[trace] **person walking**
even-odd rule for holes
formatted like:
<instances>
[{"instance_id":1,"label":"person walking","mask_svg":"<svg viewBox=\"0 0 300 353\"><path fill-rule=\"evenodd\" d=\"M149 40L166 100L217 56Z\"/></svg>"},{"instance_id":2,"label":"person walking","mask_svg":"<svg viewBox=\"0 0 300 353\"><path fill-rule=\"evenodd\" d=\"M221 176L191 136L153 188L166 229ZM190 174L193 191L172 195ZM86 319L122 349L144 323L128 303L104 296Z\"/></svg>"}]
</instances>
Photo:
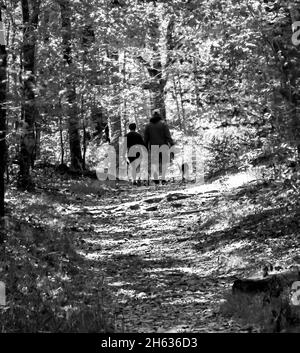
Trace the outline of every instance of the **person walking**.
<instances>
[{"instance_id":1,"label":"person walking","mask_svg":"<svg viewBox=\"0 0 300 353\"><path fill-rule=\"evenodd\" d=\"M130 125L129 123L129 132L126 136L127 140L127 152L129 152L130 148L136 145L140 145L145 146L145 144L142 135L137 132L136 131L136 125L135 123L131 123ZM133 156L128 156L129 166L131 170L131 174L133 183L133 185L140 185L140 180L137 180L137 172L139 172L132 163L141 156L139 152L137 152L136 156L132 157Z\"/></svg>"},{"instance_id":2,"label":"person walking","mask_svg":"<svg viewBox=\"0 0 300 353\"><path fill-rule=\"evenodd\" d=\"M151 155L151 149L153 149L153 146L158 146L159 148L164 145L170 147L174 145L174 142L171 136L169 128L165 121L163 121L161 116L158 110L155 110L152 117L149 122L146 126L144 136L145 145ZM158 160L158 166L156 162L153 162L154 171L153 175L155 184L159 184L159 178L161 177L162 181L162 185L166 183L165 176L163 172L165 169L163 163L162 153L159 153Z\"/></svg>"}]
</instances>

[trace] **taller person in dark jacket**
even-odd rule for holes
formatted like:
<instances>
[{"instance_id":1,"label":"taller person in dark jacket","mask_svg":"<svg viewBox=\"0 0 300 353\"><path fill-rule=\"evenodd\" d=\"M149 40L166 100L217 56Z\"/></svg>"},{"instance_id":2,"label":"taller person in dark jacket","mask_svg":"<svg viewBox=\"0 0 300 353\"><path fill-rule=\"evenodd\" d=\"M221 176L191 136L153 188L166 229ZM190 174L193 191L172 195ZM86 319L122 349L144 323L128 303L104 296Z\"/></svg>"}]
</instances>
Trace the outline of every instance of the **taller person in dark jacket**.
<instances>
[{"instance_id":1,"label":"taller person in dark jacket","mask_svg":"<svg viewBox=\"0 0 300 353\"><path fill-rule=\"evenodd\" d=\"M164 145L171 147L174 143L172 138L167 124L162 119L158 111L154 111L153 117L150 119L150 123L146 125L144 138L147 149L151 154L151 148L155 145L160 147ZM159 166L154 165L155 172L154 173L154 182L159 185L159 176L162 176L162 181L163 185L166 181L164 175L162 175L162 171L163 167L162 162L162 156L160 152L159 157Z\"/></svg>"}]
</instances>

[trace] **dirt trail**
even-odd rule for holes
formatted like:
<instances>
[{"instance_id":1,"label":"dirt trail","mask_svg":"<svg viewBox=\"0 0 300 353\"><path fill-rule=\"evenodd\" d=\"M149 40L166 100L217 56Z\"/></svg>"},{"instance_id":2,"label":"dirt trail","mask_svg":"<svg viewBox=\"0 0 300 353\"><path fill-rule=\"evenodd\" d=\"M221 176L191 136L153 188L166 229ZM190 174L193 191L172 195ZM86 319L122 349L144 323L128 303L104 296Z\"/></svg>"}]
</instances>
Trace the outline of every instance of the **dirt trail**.
<instances>
[{"instance_id":1,"label":"dirt trail","mask_svg":"<svg viewBox=\"0 0 300 353\"><path fill-rule=\"evenodd\" d=\"M299 246L299 215L297 199L291 201L287 212L287 190L283 187L268 185L257 180L254 174L241 173L211 184L200 185L190 184L184 186L170 183L166 186L135 188L124 185L116 189L91 187L88 180L59 180L55 183L50 179L41 179L40 186L34 194L24 193L11 189L8 194L8 207L11 213L11 223L15 224L14 237L10 237L9 247L13 253L18 250L16 264L28 262L29 274L37 265L45 282L44 290L59 309L62 305L60 297L55 297L51 288L59 290L68 283L69 290L64 295L75 309L79 304L97 307L100 292L105 294L105 288L110 287L113 299L108 293L101 304L109 315L114 312L117 332L163 332L167 331L208 332L244 332L260 330L252 325L242 325L233 319L225 318L219 309L236 278L261 275L262 260L285 269L296 263ZM24 276L24 270L21 265L19 276ZM107 285L102 287L102 278ZM52 282L48 287L49 275Z\"/></svg>"},{"instance_id":2,"label":"dirt trail","mask_svg":"<svg viewBox=\"0 0 300 353\"><path fill-rule=\"evenodd\" d=\"M129 193L125 191L112 199L107 199L104 207L92 202L79 211L85 218L85 223L91 225L92 229L83 236L79 252L87 258L94 270L103 269L108 286L112 289L116 297L119 328L129 332L162 332L166 330L196 332L236 331L241 329L236 323L227 321L218 315L219 304L224 295L223 291L231 287L233 281L231 272L225 275L220 270L220 259L214 250L202 251L199 247L199 239L202 235L196 231L203 213L210 211L222 197L221 184L213 184L196 187L180 188L174 192L172 184L167 187L135 189Z\"/></svg>"}]
</instances>

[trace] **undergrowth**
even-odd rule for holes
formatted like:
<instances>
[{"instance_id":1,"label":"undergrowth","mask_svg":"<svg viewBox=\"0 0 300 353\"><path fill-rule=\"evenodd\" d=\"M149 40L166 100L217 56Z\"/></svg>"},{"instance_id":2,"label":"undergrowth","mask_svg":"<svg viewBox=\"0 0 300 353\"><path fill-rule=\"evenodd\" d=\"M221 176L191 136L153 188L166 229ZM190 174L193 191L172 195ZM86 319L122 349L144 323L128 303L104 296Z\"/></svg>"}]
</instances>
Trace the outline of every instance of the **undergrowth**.
<instances>
[{"instance_id":1,"label":"undergrowth","mask_svg":"<svg viewBox=\"0 0 300 353\"><path fill-rule=\"evenodd\" d=\"M56 232L49 229L36 228L24 222L14 222L14 226L10 223L7 239L1 249L1 261L0 280L6 284L6 306L0 309L0 332L116 332L116 316L113 309L114 303L105 283L105 279L101 274L96 282L95 277L85 259L78 255L74 249L70 236L65 232ZM122 331L122 326L117 329Z\"/></svg>"},{"instance_id":2,"label":"undergrowth","mask_svg":"<svg viewBox=\"0 0 300 353\"><path fill-rule=\"evenodd\" d=\"M260 332L272 333L281 332L288 332L290 327L299 327L300 321L299 308L290 305L288 289L279 296L276 298L268 296L266 293L262 293L254 295L250 295L245 293L232 294L231 292L225 295L225 300L221 306L220 313L225 317L231 317L240 321L242 325L250 325L250 327L257 327Z\"/></svg>"}]
</instances>

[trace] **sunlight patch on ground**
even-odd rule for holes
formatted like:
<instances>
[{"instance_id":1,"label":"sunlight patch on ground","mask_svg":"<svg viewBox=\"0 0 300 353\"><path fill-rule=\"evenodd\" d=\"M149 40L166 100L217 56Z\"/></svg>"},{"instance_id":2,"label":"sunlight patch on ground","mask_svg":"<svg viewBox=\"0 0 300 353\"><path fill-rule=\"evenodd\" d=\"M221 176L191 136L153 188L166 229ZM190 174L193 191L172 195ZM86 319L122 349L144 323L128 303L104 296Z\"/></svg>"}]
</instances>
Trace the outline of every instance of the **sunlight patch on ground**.
<instances>
[{"instance_id":1,"label":"sunlight patch on ground","mask_svg":"<svg viewBox=\"0 0 300 353\"><path fill-rule=\"evenodd\" d=\"M215 225L210 226L209 230L207 230L206 234L211 234L215 232L224 231L226 231L226 229L230 229L230 226L229 219L223 219L219 222L214 224Z\"/></svg>"},{"instance_id":2,"label":"sunlight patch on ground","mask_svg":"<svg viewBox=\"0 0 300 353\"><path fill-rule=\"evenodd\" d=\"M188 274L194 275L196 271L195 272L195 268L187 267L176 267L176 271L177 270L183 273Z\"/></svg>"},{"instance_id":3,"label":"sunlight patch on ground","mask_svg":"<svg viewBox=\"0 0 300 353\"><path fill-rule=\"evenodd\" d=\"M223 253L228 254L237 250L240 250L246 247L251 246L251 242L249 241L244 240L240 240L240 241L233 242L229 244L223 245L221 249L220 248L221 253Z\"/></svg>"},{"instance_id":4,"label":"sunlight patch on ground","mask_svg":"<svg viewBox=\"0 0 300 353\"><path fill-rule=\"evenodd\" d=\"M167 306L172 305L179 305L192 304L196 305L197 304L204 304L212 302L208 299L204 297L198 298L191 298L183 297L181 298L176 298L172 300L171 299L167 301L163 302L162 301L162 306L165 305Z\"/></svg>"},{"instance_id":5,"label":"sunlight patch on ground","mask_svg":"<svg viewBox=\"0 0 300 353\"><path fill-rule=\"evenodd\" d=\"M131 283L120 281L118 282L113 282L108 284L109 286L116 287L120 287L128 285L132 284Z\"/></svg>"},{"instance_id":6,"label":"sunlight patch on ground","mask_svg":"<svg viewBox=\"0 0 300 353\"><path fill-rule=\"evenodd\" d=\"M159 231L161 231L163 236L166 232L174 231L178 230L178 226L170 226L172 225L168 224L168 220L169 222L172 220L164 219L150 219L150 220L143 222L143 227L150 227L150 230L152 226L153 227L155 231L155 233Z\"/></svg>"},{"instance_id":7,"label":"sunlight patch on ground","mask_svg":"<svg viewBox=\"0 0 300 353\"><path fill-rule=\"evenodd\" d=\"M97 239L85 238L83 239L85 243L90 245L93 246L99 246L100 249L102 249L108 246L110 248L114 246L118 246L123 244L127 241L124 239L117 239L115 240L110 238L106 239L100 238L102 239Z\"/></svg>"},{"instance_id":8,"label":"sunlight patch on ground","mask_svg":"<svg viewBox=\"0 0 300 353\"><path fill-rule=\"evenodd\" d=\"M241 269L246 267L248 265L248 261L245 260L244 257L240 256L232 255L234 256L226 257L221 257L220 260L220 267L224 268L227 270Z\"/></svg>"},{"instance_id":9,"label":"sunlight patch on ground","mask_svg":"<svg viewBox=\"0 0 300 353\"><path fill-rule=\"evenodd\" d=\"M219 190L220 188L220 183L218 182L214 183L207 183L209 184L204 183L198 184L194 184L188 185L186 190L183 190L184 193L188 194L192 194L192 195L200 193L204 193L215 192Z\"/></svg>"},{"instance_id":10,"label":"sunlight patch on ground","mask_svg":"<svg viewBox=\"0 0 300 353\"><path fill-rule=\"evenodd\" d=\"M173 275L177 269L176 267L168 266L169 267L152 268L148 268L142 269L142 271L140 272L147 273L151 273L151 274L155 273L159 274L160 273ZM151 260L152 262L154 258L152 258L147 260L150 262ZM157 261L161 260L160 258L156 258ZM148 259L144 259L146 260Z\"/></svg>"},{"instance_id":11,"label":"sunlight patch on ground","mask_svg":"<svg viewBox=\"0 0 300 353\"><path fill-rule=\"evenodd\" d=\"M244 185L254 181L258 179L258 177L257 172L253 171L254 172L249 171L247 172L243 172L228 176L226 178L225 183L224 181L225 186L226 186L230 188L237 188Z\"/></svg>"},{"instance_id":12,"label":"sunlight patch on ground","mask_svg":"<svg viewBox=\"0 0 300 353\"><path fill-rule=\"evenodd\" d=\"M104 253L100 254L99 252L95 253L91 253L87 254L86 253L81 251L77 251L78 254L83 257L87 259L88 260L98 260L108 258L107 254L102 254Z\"/></svg>"},{"instance_id":13,"label":"sunlight patch on ground","mask_svg":"<svg viewBox=\"0 0 300 353\"><path fill-rule=\"evenodd\" d=\"M117 291L116 295L119 296L126 296L130 298L132 298L136 296L136 290L129 290L121 289Z\"/></svg>"},{"instance_id":14,"label":"sunlight patch on ground","mask_svg":"<svg viewBox=\"0 0 300 353\"><path fill-rule=\"evenodd\" d=\"M108 243L111 241L106 241L102 239L96 240L89 238L83 238L82 240L86 243L94 245L104 245L105 242Z\"/></svg>"},{"instance_id":15,"label":"sunlight patch on ground","mask_svg":"<svg viewBox=\"0 0 300 353\"><path fill-rule=\"evenodd\" d=\"M104 226L96 227L95 226L94 232L98 234L103 234L108 235L108 232L110 237L116 235L122 235L126 236L126 232L129 233L130 233L130 228L123 226L120 230L120 227L114 227L110 225L108 226L102 227Z\"/></svg>"}]
</instances>

